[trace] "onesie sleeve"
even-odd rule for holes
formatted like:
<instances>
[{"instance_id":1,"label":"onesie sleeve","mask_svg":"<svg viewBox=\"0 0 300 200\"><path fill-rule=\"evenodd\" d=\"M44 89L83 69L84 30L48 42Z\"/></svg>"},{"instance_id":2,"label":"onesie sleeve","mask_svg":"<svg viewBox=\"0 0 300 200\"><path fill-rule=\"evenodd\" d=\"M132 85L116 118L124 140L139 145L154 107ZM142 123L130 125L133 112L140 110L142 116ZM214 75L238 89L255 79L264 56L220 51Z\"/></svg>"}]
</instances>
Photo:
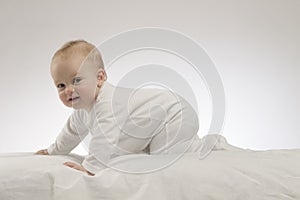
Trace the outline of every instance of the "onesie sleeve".
<instances>
[{"instance_id":1,"label":"onesie sleeve","mask_svg":"<svg viewBox=\"0 0 300 200\"><path fill-rule=\"evenodd\" d=\"M91 139L89 145L89 155L83 160L82 166L91 173L95 174L105 168L109 167L110 162L114 158L127 153L118 146L120 131L119 125L115 122L114 114L110 109L110 102L102 102L101 107L101 110L99 106L98 106L95 114L93 118L95 121L93 130L91 132Z\"/></svg>"},{"instance_id":2,"label":"onesie sleeve","mask_svg":"<svg viewBox=\"0 0 300 200\"><path fill-rule=\"evenodd\" d=\"M64 127L61 131L59 135L57 137L55 142L49 146L47 150L50 155L64 155L68 154L85 138L88 133L88 129L84 123L84 119L83 114L78 111L74 111L70 116L67 121L67 122Z\"/></svg>"},{"instance_id":3,"label":"onesie sleeve","mask_svg":"<svg viewBox=\"0 0 300 200\"><path fill-rule=\"evenodd\" d=\"M115 145L107 141L108 140L104 137L92 137L89 147L89 155L85 157L84 161L82 162L82 166L87 170L92 173L95 174L105 168L110 167L109 164L112 159L119 156L123 154Z\"/></svg>"}]
</instances>

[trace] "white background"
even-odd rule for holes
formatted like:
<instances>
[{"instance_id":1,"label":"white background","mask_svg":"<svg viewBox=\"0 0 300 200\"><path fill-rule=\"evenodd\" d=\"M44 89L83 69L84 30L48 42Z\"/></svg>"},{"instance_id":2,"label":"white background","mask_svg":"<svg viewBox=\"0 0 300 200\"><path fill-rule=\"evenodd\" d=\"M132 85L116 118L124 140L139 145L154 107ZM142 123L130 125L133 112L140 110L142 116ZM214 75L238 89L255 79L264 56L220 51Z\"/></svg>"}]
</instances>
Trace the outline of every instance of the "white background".
<instances>
[{"instance_id":1,"label":"white background","mask_svg":"<svg viewBox=\"0 0 300 200\"><path fill-rule=\"evenodd\" d=\"M34 151L48 146L56 137L72 110L64 107L59 101L49 73L49 63L53 54L64 42L75 39L84 39L97 45L117 33L139 27L159 27L172 29L191 37L201 45L216 65L224 84L227 103L226 121L223 132L229 143L240 147L260 150L269 149L292 148L300 148L300 129L299 125L300 101L300 37L300 0L198 0L190 1L167 0L161 1L157 0L99 1L57 0L45 1L33 0L21 1L11 0L9 1L0 1L0 23L1 27L0 48L0 64L1 68L0 79L1 102L0 107L1 130L0 135L0 152L15 152ZM209 125L209 120L204 118L202 113L202 131ZM76 150L80 153L84 152L82 147Z\"/></svg>"}]
</instances>

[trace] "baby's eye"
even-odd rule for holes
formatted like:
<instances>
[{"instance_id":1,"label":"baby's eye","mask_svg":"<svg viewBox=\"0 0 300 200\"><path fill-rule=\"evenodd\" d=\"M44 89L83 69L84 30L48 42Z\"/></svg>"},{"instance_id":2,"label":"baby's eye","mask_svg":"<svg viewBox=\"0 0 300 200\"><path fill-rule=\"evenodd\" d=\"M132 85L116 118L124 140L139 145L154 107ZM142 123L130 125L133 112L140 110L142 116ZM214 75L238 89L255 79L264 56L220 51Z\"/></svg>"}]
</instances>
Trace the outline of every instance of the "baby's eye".
<instances>
[{"instance_id":1,"label":"baby's eye","mask_svg":"<svg viewBox=\"0 0 300 200\"><path fill-rule=\"evenodd\" d=\"M65 86L65 85L61 83L57 85L58 90L59 89L63 89Z\"/></svg>"},{"instance_id":2,"label":"baby's eye","mask_svg":"<svg viewBox=\"0 0 300 200\"><path fill-rule=\"evenodd\" d=\"M73 83L74 84L79 84L82 79L78 77L76 78L74 78Z\"/></svg>"}]
</instances>

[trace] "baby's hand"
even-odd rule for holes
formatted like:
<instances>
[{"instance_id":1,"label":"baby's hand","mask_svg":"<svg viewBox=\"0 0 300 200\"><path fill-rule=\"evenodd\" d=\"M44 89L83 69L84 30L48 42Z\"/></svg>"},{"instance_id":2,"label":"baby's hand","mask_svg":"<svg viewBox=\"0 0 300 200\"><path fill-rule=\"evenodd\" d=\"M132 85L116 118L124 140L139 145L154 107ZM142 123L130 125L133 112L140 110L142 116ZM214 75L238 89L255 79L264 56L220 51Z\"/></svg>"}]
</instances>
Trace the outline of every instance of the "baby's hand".
<instances>
[{"instance_id":1,"label":"baby's hand","mask_svg":"<svg viewBox=\"0 0 300 200\"><path fill-rule=\"evenodd\" d=\"M64 165L77 170L85 172L89 175L94 176L94 174L93 174L88 171L82 166L75 163L69 162L65 162Z\"/></svg>"},{"instance_id":2,"label":"baby's hand","mask_svg":"<svg viewBox=\"0 0 300 200\"><path fill-rule=\"evenodd\" d=\"M46 150L48 149L42 149L44 150L40 150L35 153L37 155L49 155L48 151Z\"/></svg>"}]
</instances>

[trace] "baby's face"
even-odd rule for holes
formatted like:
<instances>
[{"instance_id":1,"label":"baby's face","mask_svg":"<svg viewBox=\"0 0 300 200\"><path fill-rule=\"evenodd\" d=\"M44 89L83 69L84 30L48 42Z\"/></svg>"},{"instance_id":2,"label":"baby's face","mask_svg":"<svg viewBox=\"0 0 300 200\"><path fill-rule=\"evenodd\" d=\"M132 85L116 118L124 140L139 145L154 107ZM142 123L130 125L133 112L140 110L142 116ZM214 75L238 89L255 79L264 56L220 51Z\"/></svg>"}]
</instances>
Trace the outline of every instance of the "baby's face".
<instances>
[{"instance_id":1,"label":"baby's face","mask_svg":"<svg viewBox=\"0 0 300 200\"><path fill-rule=\"evenodd\" d=\"M58 91L60 100L62 101L64 105L68 107L72 107L75 109L84 109L88 111L90 110L95 102L97 96L99 92L99 88L97 86L98 81L97 76L97 69L93 66L87 61L85 61L83 66L82 63L85 58L83 55L78 55L76 56L71 56L67 58L58 58L54 60L51 64L51 74L56 87Z\"/></svg>"}]
</instances>

